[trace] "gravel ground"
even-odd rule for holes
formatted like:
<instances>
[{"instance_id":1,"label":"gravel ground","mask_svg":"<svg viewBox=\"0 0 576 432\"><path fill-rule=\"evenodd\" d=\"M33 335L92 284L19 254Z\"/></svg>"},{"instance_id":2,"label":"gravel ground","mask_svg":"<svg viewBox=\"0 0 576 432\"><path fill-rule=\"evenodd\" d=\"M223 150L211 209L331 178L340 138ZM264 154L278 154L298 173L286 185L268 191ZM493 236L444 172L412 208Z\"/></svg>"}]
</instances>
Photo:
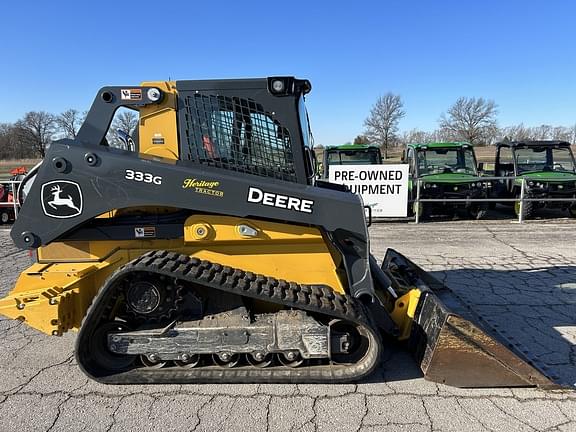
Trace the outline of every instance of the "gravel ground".
<instances>
[{"instance_id":1,"label":"gravel ground","mask_svg":"<svg viewBox=\"0 0 576 432\"><path fill-rule=\"evenodd\" d=\"M89 381L77 368L73 355L74 333L59 338L48 337L17 322L0 319L0 431L160 430L189 431L393 431L576 430L576 391L567 390L546 392L534 389L457 389L425 381L409 354L391 346L378 372L368 381L355 385L228 385L106 386ZM505 327L509 339L522 346L559 382L569 385L576 383L576 222L567 220L531 222L521 225L505 221L477 222L442 222L430 224L382 223L371 227L372 251L381 259L387 247L395 248L444 281L486 318ZM7 231L0 231L0 275L2 296L10 289L18 274L28 263L27 255L13 248Z\"/></svg>"}]
</instances>

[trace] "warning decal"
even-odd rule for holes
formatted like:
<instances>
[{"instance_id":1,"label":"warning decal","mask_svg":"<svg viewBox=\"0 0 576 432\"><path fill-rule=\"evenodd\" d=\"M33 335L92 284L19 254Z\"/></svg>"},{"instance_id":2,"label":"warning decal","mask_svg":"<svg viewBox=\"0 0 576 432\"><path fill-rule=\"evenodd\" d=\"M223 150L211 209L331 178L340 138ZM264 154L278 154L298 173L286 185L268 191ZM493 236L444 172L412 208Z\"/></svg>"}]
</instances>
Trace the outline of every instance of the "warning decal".
<instances>
[{"instance_id":1,"label":"warning decal","mask_svg":"<svg viewBox=\"0 0 576 432\"><path fill-rule=\"evenodd\" d=\"M121 89L121 99L124 100L142 100L142 90L140 89Z\"/></svg>"},{"instance_id":2,"label":"warning decal","mask_svg":"<svg viewBox=\"0 0 576 432\"><path fill-rule=\"evenodd\" d=\"M146 227L137 227L133 230L135 230L135 238L155 238L156 236L156 228L153 226L148 226Z\"/></svg>"}]
</instances>

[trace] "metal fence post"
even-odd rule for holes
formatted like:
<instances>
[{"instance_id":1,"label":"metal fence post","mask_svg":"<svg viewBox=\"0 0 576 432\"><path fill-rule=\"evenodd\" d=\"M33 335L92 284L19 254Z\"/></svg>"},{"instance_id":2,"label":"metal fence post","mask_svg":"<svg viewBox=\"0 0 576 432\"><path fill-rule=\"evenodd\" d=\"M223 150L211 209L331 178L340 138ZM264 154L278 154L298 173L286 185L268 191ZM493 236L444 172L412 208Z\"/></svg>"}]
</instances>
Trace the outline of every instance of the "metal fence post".
<instances>
[{"instance_id":1,"label":"metal fence post","mask_svg":"<svg viewBox=\"0 0 576 432\"><path fill-rule=\"evenodd\" d=\"M420 214L420 194L421 180L417 178L417 191L415 203L416 203L415 210L415 224L419 224Z\"/></svg>"},{"instance_id":2,"label":"metal fence post","mask_svg":"<svg viewBox=\"0 0 576 432\"><path fill-rule=\"evenodd\" d=\"M526 180L523 176L521 183L520 199L519 206L519 218L518 222L523 224L524 220L524 204Z\"/></svg>"},{"instance_id":3,"label":"metal fence post","mask_svg":"<svg viewBox=\"0 0 576 432\"><path fill-rule=\"evenodd\" d=\"M14 218L16 219L18 215L20 205L19 200L19 190L21 182L15 182L13 185L13 192L14 212Z\"/></svg>"}]
</instances>

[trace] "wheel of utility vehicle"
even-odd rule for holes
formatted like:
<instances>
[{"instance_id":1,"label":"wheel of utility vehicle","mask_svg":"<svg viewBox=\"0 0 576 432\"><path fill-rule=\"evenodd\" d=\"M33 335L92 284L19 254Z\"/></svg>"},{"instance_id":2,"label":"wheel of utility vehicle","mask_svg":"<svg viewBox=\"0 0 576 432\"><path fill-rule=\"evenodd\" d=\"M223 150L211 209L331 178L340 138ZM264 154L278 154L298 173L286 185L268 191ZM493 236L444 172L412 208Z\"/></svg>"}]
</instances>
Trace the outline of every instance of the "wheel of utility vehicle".
<instances>
[{"instance_id":1,"label":"wheel of utility vehicle","mask_svg":"<svg viewBox=\"0 0 576 432\"><path fill-rule=\"evenodd\" d=\"M473 205L468 209L468 213L471 218L477 220L479 220L485 218L488 212L488 208L489 208L487 204L480 204L476 205Z\"/></svg>"},{"instance_id":2,"label":"wheel of utility vehicle","mask_svg":"<svg viewBox=\"0 0 576 432\"><path fill-rule=\"evenodd\" d=\"M0 215L0 222L3 224L7 224L10 220L10 216L9 212L5 211L3 211Z\"/></svg>"},{"instance_id":3,"label":"wheel of utility vehicle","mask_svg":"<svg viewBox=\"0 0 576 432\"><path fill-rule=\"evenodd\" d=\"M575 218L576 218L576 205L573 205L569 207L568 210L570 217Z\"/></svg>"},{"instance_id":4,"label":"wheel of utility vehicle","mask_svg":"<svg viewBox=\"0 0 576 432\"><path fill-rule=\"evenodd\" d=\"M535 210L534 202L530 201L525 201L523 207L524 219L530 219L534 216ZM519 217L520 213L520 203L521 202L517 201L514 204L514 211L516 216Z\"/></svg>"}]
</instances>

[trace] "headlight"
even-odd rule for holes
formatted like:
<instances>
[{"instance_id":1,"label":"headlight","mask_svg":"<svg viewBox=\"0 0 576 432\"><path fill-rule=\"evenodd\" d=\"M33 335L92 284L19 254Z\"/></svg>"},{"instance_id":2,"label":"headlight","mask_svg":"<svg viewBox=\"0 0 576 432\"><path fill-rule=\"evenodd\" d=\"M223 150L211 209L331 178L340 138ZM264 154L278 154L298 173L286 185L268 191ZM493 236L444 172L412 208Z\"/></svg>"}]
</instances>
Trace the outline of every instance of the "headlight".
<instances>
[{"instance_id":1,"label":"headlight","mask_svg":"<svg viewBox=\"0 0 576 432\"><path fill-rule=\"evenodd\" d=\"M272 81L272 88L274 92L280 93L280 92L284 91L285 87L285 85L284 81L280 80L277 79L277 80Z\"/></svg>"},{"instance_id":2,"label":"headlight","mask_svg":"<svg viewBox=\"0 0 576 432\"><path fill-rule=\"evenodd\" d=\"M431 186L431 185L427 183L424 185L425 189L429 189Z\"/></svg>"},{"instance_id":3,"label":"headlight","mask_svg":"<svg viewBox=\"0 0 576 432\"><path fill-rule=\"evenodd\" d=\"M528 181L528 186L533 187L535 185L534 181Z\"/></svg>"},{"instance_id":4,"label":"headlight","mask_svg":"<svg viewBox=\"0 0 576 432\"><path fill-rule=\"evenodd\" d=\"M559 191L560 190L564 189L564 185L560 184L558 186Z\"/></svg>"},{"instance_id":5,"label":"headlight","mask_svg":"<svg viewBox=\"0 0 576 432\"><path fill-rule=\"evenodd\" d=\"M432 186L432 188L436 188L439 186L436 184L432 184L431 188Z\"/></svg>"}]
</instances>

